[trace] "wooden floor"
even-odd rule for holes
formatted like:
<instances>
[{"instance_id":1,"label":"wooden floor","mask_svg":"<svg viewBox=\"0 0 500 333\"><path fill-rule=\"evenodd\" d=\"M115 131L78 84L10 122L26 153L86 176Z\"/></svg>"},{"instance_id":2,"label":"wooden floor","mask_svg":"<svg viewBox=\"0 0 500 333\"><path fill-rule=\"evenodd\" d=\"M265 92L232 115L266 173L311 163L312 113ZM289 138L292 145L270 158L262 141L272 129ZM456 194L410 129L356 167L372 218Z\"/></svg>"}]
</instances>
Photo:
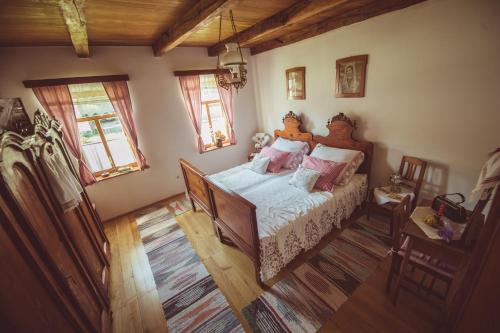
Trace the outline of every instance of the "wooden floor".
<instances>
[{"instance_id":1,"label":"wooden floor","mask_svg":"<svg viewBox=\"0 0 500 333\"><path fill-rule=\"evenodd\" d=\"M113 332L167 332L165 320L148 260L134 222L134 213L106 222L105 231L109 238L111 247L111 303L113 314ZM319 332L432 332L439 313L435 308L402 289L397 307L393 306L384 289L390 258L386 258L380 269L375 271L364 284L359 287L351 297L325 324ZM189 212L177 217L177 220L213 278L228 300L231 306L247 331L251 330L239 311L260 295L262 291L254 281L254 269L250 259L234 248L221 244L215 236L209 217L201 212ZM291 268L303 262L307 256L301 256ZM328 239L323 240L322 245L328 242L336 236L331 235ZM167 206L173 199L164 201Z\"/></svg>"}]
</instances>

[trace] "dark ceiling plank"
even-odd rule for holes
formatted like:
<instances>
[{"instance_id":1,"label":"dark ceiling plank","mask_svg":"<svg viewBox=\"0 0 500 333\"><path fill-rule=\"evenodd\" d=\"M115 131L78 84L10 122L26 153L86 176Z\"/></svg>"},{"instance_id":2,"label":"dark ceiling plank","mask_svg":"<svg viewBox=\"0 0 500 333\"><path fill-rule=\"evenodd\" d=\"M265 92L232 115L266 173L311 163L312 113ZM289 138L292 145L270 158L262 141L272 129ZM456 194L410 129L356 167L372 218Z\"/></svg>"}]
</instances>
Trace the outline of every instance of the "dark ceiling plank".
<instances>
[{"instance_id":1,"label":"dark ceiling plank","mask_svg":"<svg viewBox=\"0 0 500 333\"><path fill-rule=\"evenodd\" d=\"M286 33L278 37L251 47L251 54L253 55L304 40L344 26L363 21L372 17L393 11L405 8L426 0L376 0L371 4L358 7L328 18L322 21L294 31Z\"/></svg>"},{"instance_id":2,"label":"dark ceiling plank","mask_svg":"<svg viewBox=\"0 0 500 333\"><path fill-rule=\"evenodd\" d=\"M223 69L202 69L200 70L180 70L174 71L174 76L184 76L199 75L216 74L220 73L224 74L225 73L229 73L229 70Z\"/></svg>"},{"instance_id":3,"label":"dark ceiling plank","mask_svg":"<svg viewBox=\"0 0 500 333\"><path fill-rule=\"evenodd\" d=\"M83 58L88 58L90 55L89 49L85 14L84 13L85 0L57 0L57 3L61 11L75 51L78 57Z\"/></svg>"},{"instance_id":4,"label":"dark ceiling plank","mask_svg":"<svg viewBox=\"0 0 500 333\"><path fill-rule=\"evenodd\" d=\"M61 85L74 84L91 83L101 82L124 81L128 81L130 77L126 74L122 74L120 75L92 76L82 77L57 78L53 79L27 80L23 81L24 87L28 88Z\"/></svg>"},{"instance_id":5,"label":"dark ceiling plank","mask_svg":"<svg viewBox=\"0 0 500 333\"><path fill-rule=\"evenodd\" d=\"M178 19L174 25L169 28L157 39L153 45L153 51L156 56L160 56L179 45L184 41L194 32L201 27L206 26L224 10L228 10L238 3L240 0L195 0L195 2L185 15Z\"/></svg>"},{"instance_id":6,"label":"dark ceiling plank","mask_svg":"<svg viewBox=\"0 0 500 333\"><path fill-rule=\"evenodd\" d=\"M208 48L208 56L217 56L220 52L224 50L226 42L227 43L239 41L242 46L254 39L265 36L267 34L277 31L285 26L293 24L309 18L322 12L333 8L349 1L350 0L299 0L289 7L279 12L274 15L259 22L251 27L221 41Z\"/></svg>"}]
</instances>

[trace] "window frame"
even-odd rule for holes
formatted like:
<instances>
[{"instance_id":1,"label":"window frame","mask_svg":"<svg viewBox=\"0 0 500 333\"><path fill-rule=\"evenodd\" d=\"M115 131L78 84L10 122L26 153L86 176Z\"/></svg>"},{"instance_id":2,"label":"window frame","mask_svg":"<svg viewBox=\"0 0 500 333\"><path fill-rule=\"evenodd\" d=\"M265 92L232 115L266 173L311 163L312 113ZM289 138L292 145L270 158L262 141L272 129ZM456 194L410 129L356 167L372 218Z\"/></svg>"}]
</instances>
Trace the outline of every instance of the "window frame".
<instances>
[{"instance_id":1,"label":"window frame","mask_svg":"<svg viewBox=\"0 0 500 333\"><path fill-rule=\"evenodd\" d=\"M202 101L202 113L203 111L203 105L207 111L207 116L211 133L210 132L211 139L212 137L212 142L207 144L205 142L205 149L215 148L213 147L219 148L221 148L216 145L215 133L213 132L212 117L211 113L210 112L210 105L216 104L217 103L219 104L221 109L223 108L222 102L219 95L219 100L214 100ZM221 115L224 117L225 121L226 132L227 134L226 138L223 142L223 146L230 144L228 120L226 118L224 113Z\"/></svg>"},{"instance_id":2,"label":"window frame","mask_svg":"<svg viewBox=\"0 0 500 333\"><path fill-rule=\"evenodd\" d=\"M86 117L79 117L81 118L75 116L77 123L90 122L94 122L108 158L111 165L111 168L106 169L94 172L92 172L94 176L99 180L104 179L114 174L120 174L122 171L119 169L130 168L126 172L130 172L139 170L139 166L137 161L137 157L134 155L136 161L126 165L120 166L116 166L113 158L106 138L100 122L101 119L117 118L121 125L123 131L123 126L120 118L116 112L101 115ZM132 149L130 139L124 130L124 134L128 142ZM81 144L82 148L83 150L83 144ZM106 174L109 176L104 176ZM80 135L80 132L77 133Z\"/></svg>"}]
</instances>

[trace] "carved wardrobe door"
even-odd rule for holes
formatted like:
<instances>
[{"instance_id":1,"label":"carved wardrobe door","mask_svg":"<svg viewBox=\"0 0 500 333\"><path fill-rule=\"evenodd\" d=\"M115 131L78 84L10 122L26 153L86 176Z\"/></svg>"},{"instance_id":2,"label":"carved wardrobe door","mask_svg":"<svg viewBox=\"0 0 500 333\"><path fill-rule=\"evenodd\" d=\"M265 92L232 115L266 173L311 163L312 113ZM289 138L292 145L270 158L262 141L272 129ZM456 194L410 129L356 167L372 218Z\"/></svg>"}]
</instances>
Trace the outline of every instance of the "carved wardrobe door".
<instances>
[{"instance_id":1,"label":"carved wardrobe door","mask_svg":"<svg viewBox=\"0 0 500 333\"><path fill-rule=\"evenodd\" d=\"M30 298L19 299L16 303L7 304L2 296L2 314L15 331L28 332L28 327L36 322L32 316L40 317L40 325L45 324L47 329L40 326L33 331L56 331L49 328L60 324L63 332L71 324L76 332L100 332L108 330L109 320L109 308L93 280L77 248L67 232L64 224L70 222L61 219L51 197L36 161L36 151L27 144L26 139L8 131L2 137L0 149L1 175L0 189L2 197L2 212L8 219L2 221L2 231L8 231L11 242L22 256L23 263L18 267L30 267L33 275L31 285L21 286L33 292ZM50 297L64 316L52 317L54 309L48 307L43 301ZM2 278L2 289L6 289L8 281ZM11 252L4 252L1 256L9 256ZM40 286L44 286L44 294L40 290ZM5 257L2 261L12 260Z\"/></svg>"},{"instance_id":2,"label":"carved wardrobe door","mask_svg":"<svg viewBox=\"0 0 500 333\"><path fill-rule=\"evenodd\" d=\"M59 208L59 213L65 224L67 231L89 269L94 280L107 302L107 298L109 286L109 247L107 238L104 233L101 223L84 189L82 196L83 200L77 208L65 213ZM58 133L54 128L48 132L53 143L47 142L42 146L40 153L40 158L43 159L45 154L60 154L61 160L65 162L68 168L74 175L77 180L78 178L65 147ZM56 201L53 205L57 205Z\"/></svg>"}]
</instances>

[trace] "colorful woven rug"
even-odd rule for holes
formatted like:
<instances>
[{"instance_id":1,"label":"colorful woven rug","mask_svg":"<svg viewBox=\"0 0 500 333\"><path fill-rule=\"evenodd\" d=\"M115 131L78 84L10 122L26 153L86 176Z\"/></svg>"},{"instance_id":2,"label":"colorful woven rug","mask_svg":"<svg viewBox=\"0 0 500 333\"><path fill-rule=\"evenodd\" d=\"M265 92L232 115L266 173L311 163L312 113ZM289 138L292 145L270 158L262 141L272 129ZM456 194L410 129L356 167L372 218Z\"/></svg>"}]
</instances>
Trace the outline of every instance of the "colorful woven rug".
<instances>
[{"instance_id":1,"label":"colorful woven rug","mask_svg":"<svg viewBox=\"0 0 500 333\"><path fill-rule=\"evenodd\" d=\"M189 199L184 198L181 200L177 200L169 204L174 210L175 217L184 213L191 210L192 208L191 203Z\"/></svg>"},{"instance_id":2,"label":"colorful woven rug","mask_svg":"<svg viewBox=\"0 0 500 333\"><path fill-rule=\"evenodd\" d=\"M316 332L328 318L332 316L340 307L379 265L381 261L388 253L391 242L388 229L388 224L372 218L368 221L363 217L354 222L315 256L300 266L241 311L255 332Z\"/></svg>"},{"instance_id":3,"label":"colorful woven rug","mask_svg":"<svg viewBox=\"0 0 500 333\"><path fill-rule=\"evenodd\" d=\"M160 204L156 206L139 212L136 216L136 222L153 274L166 319L169 332L215 332L219 333L234 332L244 332L243 328L231 309L227 301L195 252L185 234L166 208Z\"/></svg>"}]
</instances>

